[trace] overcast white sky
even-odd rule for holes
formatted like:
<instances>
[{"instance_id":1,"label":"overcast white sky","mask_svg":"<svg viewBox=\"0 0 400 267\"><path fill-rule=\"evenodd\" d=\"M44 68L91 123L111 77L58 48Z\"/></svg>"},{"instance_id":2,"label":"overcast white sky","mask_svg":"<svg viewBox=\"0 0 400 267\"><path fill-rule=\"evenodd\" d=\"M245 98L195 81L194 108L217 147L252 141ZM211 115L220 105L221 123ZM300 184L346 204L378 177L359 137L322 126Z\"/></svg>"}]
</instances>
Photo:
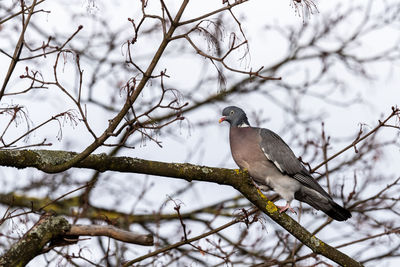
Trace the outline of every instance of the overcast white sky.
<instances>
[{"instance_id":1,"label":"overcast white sky","mask_svg":"<svg viewBox=\"0 0 400 267\"><path fill-rule=\"evenodd\" d=\"M185 162L190 151L195 151L190 163L233 168L237 168L230 156L228 141L228 125L218 125L217 121L225 104L216 104L220 107L186 115L188 122L183 122L182 127L170 126L178 128L180 133L177 138L166 138L161 135L163 149L148 141L134 150L126 151L124 155L168 162ZM400 83L399 64L373 64L369 68L378 78L373 81L365 81L343 72L352 90L351 95L361 94L367 100L368 105L352 105L347 108L326 106L321 101L310 99L304 105L304 112L314 113L325 112L329 115L324 118L327 133L333 137L349 136L357 132L360 123L364 123L373 128L381 117L390 113L390 107L400 103L399 85ZM255 0L244 4L235 9L235 13L241 21L250 45L250 57L238 66L256 69L264 65L271 65L286 53L286 45L281 38L265 30L265 24L293 25L297 27L303 23L303 19L295 14L295 10L289 4L289 0L277 0L273 1ZM109 17L112 26L116 28L129 26L127 19L141 12L130 1L94 1L95 7L91 6L91 1L76 0L64 5L59 5L58 1L46 1L40 8L53 10L49 14L40 16L42 26L50 32L65 27L65 32L69 34L80 25L84 25L83 35L101 26L90 19L94 17ZM32 98L8 97L2 104L18 103L26 105L33 122L37 123L68 107L73 108L73 104L65 101L58 92L50 91ZM176 88L191 88L201 69L201 59L187 58L183 57L163 60L157 65L158 71L166 68L171 78L166 82ZM281 133L284 138L291 134L279 132L283 129L285 114L273 106L253 94L236 98L229 98L229 104L243 107L248 114L262 111L262 116L269 119L267 124L260 125ZM92 140L81 125L74 127L67 124L63 127L63 139L59 142L53 124L35 135L31 140L40 140L43 133L53 145L51 149L67 149L79 151L86 147ZM230 188L211 184L197 185L198 195L193 195L181 200L187 204L183 209L192 209L205 203L212 196L214 202L237 193ZM388 29L371 36L366 36L359 54L378 51L400 40L398 29ZM190 18L221 7L221 1L191 1L183 19ZM151 178L158 186L153 189L154 202L162 203L166 198L166 194L185 182L173 182L169 179ZM378 166L398 176L400 172L399 148L392 147L386 151L386 160L380 162ZM96 107L88 105L89 118L98 133L104 130L110 115ZM316 1L320 13L316 13L305 19L307 23L315 23L341 1L346 6L349 1L345 0L336 1ZM25 64L19 64L10 84L11 88L18 90L21 84L18 77L23 71ZM10 60L0 53L0 80L4 79ZM158 44L158 39L151 43L147 41L138 45L144 54L151 53ZM192 128L186 127L206 118L216 121L214 126ZM76 10L85 15L90 14L89 18L69 18L69 10ZM287 69L290 76L287 82L296 82L297 76L300 80L304 73L293 75L293 70ZM64 72L66 80L73 80L74 71L66 66ZM43 96L54 95L53 102L43 102ZM121 183L127 182L128 177L138 175L125 175L120 178ZM395 131L385 130L385 136L392 137ZM351 28L343 27L342 34L346 36ZM82 64L82 68L91 73L90 65ZM242 78L236 75L236 80L228 81L227 86ZM400 261L395 260L390 266L400 266ZM381 4L375 3L373 8L379 11ZM83 171L78 174L84 179L87 172ZM342 147L334 147L329 153L333 153ZM249 123L256 122L249 114ZM21 171L28 176L31 170L25 170ZM364 0L352 1L352 4L360 3ZM125 58L121 48L121 61ZM6 175L8 171L3 169L0 172ZM354 16L354 23L358 23L358 18ZM212 90L219 91L217 84ZM158 1L149 1L150 6ZM13 31L5 27L2 31ZM101 191L97 196L101 202ZM332 44L326 43L327 48ZM312 72L312 65L308 70ZM337 98L343 97L340 93ZM101 149L95 152L106 151Z\"/></svg>"}]
</instances>

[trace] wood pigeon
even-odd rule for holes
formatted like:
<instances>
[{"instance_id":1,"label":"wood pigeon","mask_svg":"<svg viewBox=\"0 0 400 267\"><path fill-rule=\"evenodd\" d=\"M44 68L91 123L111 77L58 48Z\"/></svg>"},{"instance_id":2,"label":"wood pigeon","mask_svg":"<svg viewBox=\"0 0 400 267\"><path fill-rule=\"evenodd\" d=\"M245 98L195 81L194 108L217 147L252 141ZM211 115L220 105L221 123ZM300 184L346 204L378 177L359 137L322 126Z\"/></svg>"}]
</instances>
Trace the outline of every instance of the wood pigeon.
<instances>
[{"instance_id":1,"label":"wood pigeon","mask_svg":"<svg viewBox=\"0 0 400 267\"><path fill-rule=\"evenodd\" d=\"M224 109L219 122L228 121L230 124L230 145L233 158L237 165L242 169L246 169L257 185L263 190L272 189L288 202L285 206L279 207L281 213L288 209L293 212L295 211L290 207L291 200L296 199L306 203L318 210L321 210L332 218L339 221L344 221L351 217L351 213L346 209L335 203L331 196L320 186L294 154L288 145L275 133L268 129L262 128L251 127L244 111L236 106L229 106Z\"/></svg>"}]
</instances>

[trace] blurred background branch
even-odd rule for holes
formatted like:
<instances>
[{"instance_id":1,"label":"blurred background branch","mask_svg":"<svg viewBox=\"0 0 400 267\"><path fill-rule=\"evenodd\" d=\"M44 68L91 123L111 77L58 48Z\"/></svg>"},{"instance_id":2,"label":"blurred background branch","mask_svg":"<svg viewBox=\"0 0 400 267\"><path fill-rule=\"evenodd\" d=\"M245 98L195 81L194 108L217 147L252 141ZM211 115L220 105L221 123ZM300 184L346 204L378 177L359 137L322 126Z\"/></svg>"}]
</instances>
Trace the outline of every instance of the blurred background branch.
<instances>
[{"instance_id":1,"label":"blurred background branch","mask_svg":"<svg viewBox=\"0 0 400 267\"><path fill-rule=\"evenodd\" d=\"M70 225L105 225L154 237L154 248L135 246L104 236L98 236L65 246L51 247L31 261L32 266L121 266L131 261L148 266L290 266L334 265L332 261L315 253L264 214L252 209L254 204L264 211L266 203L250 186L240 187L240 179L247 182L247 175L235 172L227 141L227 129L216 124L223 107L236 104L246 110L252 125L266 127L280 134L324 187L334 196L336 201L352 211L353 217L340 225L306 205L296 204L297 215L275 217L281 223L290 222L327 243L365 265L398 266L400 241L398 237L399 197L399 131L398 96L400 47L399 40L400 4L396 0L314 1L307 0L263 1L175 1L165 0L99 2L101 1L0 1L0 78L1 82L0 125L0 253L6 255L40 219L41 215L52 210L63 216ZM205 170L219 172L210 182L198 182ZM171 179L167 177L182 177L186 167L193 172L184 179ZM274 193L267 192L268 200L280 202ZM253 204L231 187L236 186ZM44 147L53 151L27 149Z\"/></svg>"}]
</instances>

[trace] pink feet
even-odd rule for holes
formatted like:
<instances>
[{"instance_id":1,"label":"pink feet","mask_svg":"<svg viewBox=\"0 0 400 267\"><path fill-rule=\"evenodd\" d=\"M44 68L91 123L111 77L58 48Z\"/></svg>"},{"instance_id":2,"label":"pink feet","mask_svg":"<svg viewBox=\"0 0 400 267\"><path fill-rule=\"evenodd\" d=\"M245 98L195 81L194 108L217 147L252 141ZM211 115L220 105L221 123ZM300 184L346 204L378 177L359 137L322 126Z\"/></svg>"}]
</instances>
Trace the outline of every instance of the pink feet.
<instances>
[{"instance_id":1,"label":"pink feet","mask_svg":"<svg viewBox=\"0 0 400 267\"><path fill-rule=\"evenodd\" d=\"M280 213L284 212L289 209L292 213L296 213L296 212L292 207L291 209L290 204L288 201L287 204L284 206L278 206L278 205L276 206L280 209L279 210Z\"/></svg>"}]
</instances>

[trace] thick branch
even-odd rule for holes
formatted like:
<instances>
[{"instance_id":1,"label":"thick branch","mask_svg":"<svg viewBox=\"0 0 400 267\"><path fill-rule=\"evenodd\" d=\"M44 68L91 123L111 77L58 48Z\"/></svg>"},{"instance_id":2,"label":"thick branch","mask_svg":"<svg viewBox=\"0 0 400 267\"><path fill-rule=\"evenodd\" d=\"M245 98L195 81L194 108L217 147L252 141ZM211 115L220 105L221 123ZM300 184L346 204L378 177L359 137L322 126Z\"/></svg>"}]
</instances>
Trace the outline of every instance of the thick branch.
<instances>
[{"instance_id":1,"label":"thick branch","mask_svg":"<svg viewBox=\"0 0 400 267\"><path fill-rule=\"evenodd\" d=\"M314 252L322 255L344 266L361 266L361 264L339 251L318 239L290 217L285 214L279 213L275 205L267 199L260 196L251 181L247 173L237 170L201 166L185 163L168 163L125 157L111 157L104 154L91 155L82 161L74 165L73 167L94 169L100 171L104 171L109 170L113 171L138 173L183 179L187 181L204 181L233 186L255 205L272 219L284 228ZM20 151L0 151L0 165L20 168L33 167L42 170L46 170L49 165L60 164L74 157L77 153L61 151L35 150L22 150Z\"/></svg>"},{"instance_id":2,"label":"thick branch","mask_svg":"<svg viewBox=\"0 0 400 267\"><path fill-rule=\"evenodd\" d=\"M49 216L45 215L30 230L2 256L0 258L0 266L24 266L35 257L40 254L45 245L54 238L58 236L63 234L69 230L70 226L67 220L61 217Z\"/></svg>"},{"instance_id":3,"label":"thick branch","mask_svg":"<svg viewBox=\"0 0 400 267\"><path fill-rule=\"evenodd\" d=\"M50 249L54 246L74 244L79 236L106 236L118 240L129 243L147 246L152 246L154 243L152 235L136 233L119 229L113 226L105 225L70 225L66 219L60 216L54 216L50 213L45 213L40 219L31 229L0 258L0 266L24 266L36 256ZM50 243L49 248L44 249L45 245Z\"/></svg>"},{"instance_id":4,"label":"thick branch","mask_svg":"<svg viewBox=\"0 0 400 267\"><path fill-rule=\"evenodd\" d=\"M110 225L72 225L70 229L65 235L82 236L107 236L120 241L135 244L147 246L152 246L154 243L153 236L148 234L141 234L123 230Z\"/></svg>"},{"instance_id":5,"label":"thick branch","mask_svg":"<svg viewBox=\"0 0 400 267\"><path fill-rule=\"evenodd\" d=\"M47 212L54 212L59 215L74 217L78 215L74 208L80 207L82 205L81 196L77 196L60 200L51 199L46 197L44 198L31 197L14 193L10 193L6 194L0 194L0 204L1 204L11 207L21 207L30 209L34 212L38 212L42 211ZM135 223L143 223L159 221L169 221L178 219L179 217L176 213L166 214L134 214L116 211L115 209L109 209L101 208L91 205L86 208L84 215L80 213L80 216L92 220L112 221L114 226L125 225ZM219 201L208 206L180 214L180 218L187 220L198 220L196 215L199 213L204 213L229 217L234 217L234 214L230 213L232 208L239 208L242 206L233 205L221 208L221 203L225 203L242 198L240 195L231 199ZM11 215L15 217L19 215L14 213ZM5 220L9 217L7 217L2 220ZM0 219L0 224L3 222Z\"/></svg>"}]
</instances>

